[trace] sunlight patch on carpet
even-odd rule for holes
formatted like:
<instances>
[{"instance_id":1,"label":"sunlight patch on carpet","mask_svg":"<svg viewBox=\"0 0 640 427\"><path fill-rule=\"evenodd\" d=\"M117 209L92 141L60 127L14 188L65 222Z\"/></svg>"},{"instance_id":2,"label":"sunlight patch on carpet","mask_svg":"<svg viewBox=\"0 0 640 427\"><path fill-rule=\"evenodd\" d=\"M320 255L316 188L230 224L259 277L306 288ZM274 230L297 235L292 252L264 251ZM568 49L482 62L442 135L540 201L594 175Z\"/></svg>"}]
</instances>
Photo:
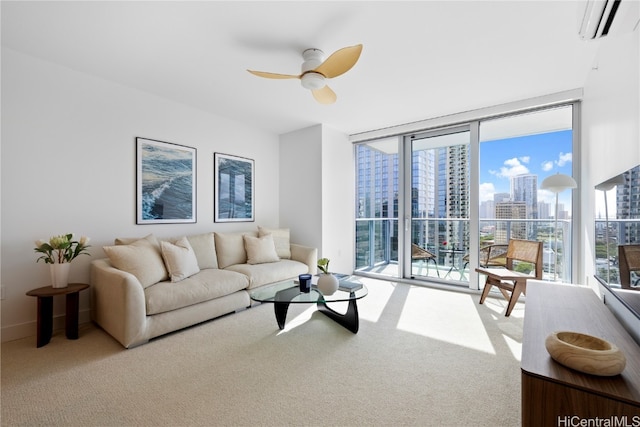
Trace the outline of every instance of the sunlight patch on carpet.
<instances>
[{"instance_id":1,"label":"sunlight patch on carpet","mask_svg":"<svg viewBox=\"0 0 640 427\"><path fill-rule=\"evenodd\" d=\"M398 285L394 283L379 280L373 281L370 279L366 279L360 278L360 281L364 283L368 288L369 294L358 304L358 308L360 320L364 320L377 323L388 304L392 294Z\"/></svg>"},{"instance_id":2,"label":"sunlight patch on carpet","mask_svg":"<svg viewBox=\"0 0 640 427\"><path fill-rule=\"evenodd\" d=\"M308 321L316 310L315 305L309 305L309 307L305 310L299 314L290 318L288 316L285 323L284 329L279 331L276 335L280 335L288 332L303 324ZM277 329L277 322L274 315L273 321Z\"/></svg>"},{"instance_id":3,"label":"sunlight patch on carpet","mask_svg":"<svg viewBox=\"0 0 640 427\"><path fill-rule=\"evenodd\" d=\"M513 355L516 360L521 361L522 345L522 343L516 341L510 337L506 335L503 335L504 338L509 349Z\"/></svg>"},{"instance_id":4,"label":"sunlight patch on carpet","mask_svg":"<svg viewBox=\"0 0 640 427\"><path fill-rule=\"evenodd\" d=\"M495 355L496 353L475 306L474 302L470 295L462 293L443 291L419 287L411 287L397 325L398 329Z\"/></svg>"}]
</instances>

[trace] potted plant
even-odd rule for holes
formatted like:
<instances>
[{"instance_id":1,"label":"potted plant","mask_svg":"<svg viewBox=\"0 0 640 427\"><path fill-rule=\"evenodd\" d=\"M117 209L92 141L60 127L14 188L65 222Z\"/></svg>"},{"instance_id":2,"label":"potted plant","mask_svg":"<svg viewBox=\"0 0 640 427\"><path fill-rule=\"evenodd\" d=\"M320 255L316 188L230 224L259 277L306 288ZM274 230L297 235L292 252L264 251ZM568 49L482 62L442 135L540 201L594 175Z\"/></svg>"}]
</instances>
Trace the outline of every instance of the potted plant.
<instances>
[{"instance_id":1,"label":"potted plant","mask_svg":"<svg viewBox=\"0 0 640 427\"><path fill-rule=\"evenodd\" d=\"M332 295L338 289L339 283L338 279L334 275L330 273L329 269L329 265L330 261L328 258L322 258L318 260L317 265L318 269L322 272L318 280L317 287L320 292L324 295Z\"/></svg>"},{"instance_id":2,"label":"potted plant","mask_svg":"<svg viewBox=\"0 0 640 427\"><path fill-rule=\"evenodd\" d=\"M71 261L81 254L89 255L87 248L91 247L87 244L90 239L83 235L78 241L73 240L73 234L64 234L51 237L48 242L41 240L36 241L34 251L42 254L36 261L44 260L45 263L50 265L50 270L52 287L57 288L65 288L68 284L68 276Z\"/></svg>"}]
</instances>

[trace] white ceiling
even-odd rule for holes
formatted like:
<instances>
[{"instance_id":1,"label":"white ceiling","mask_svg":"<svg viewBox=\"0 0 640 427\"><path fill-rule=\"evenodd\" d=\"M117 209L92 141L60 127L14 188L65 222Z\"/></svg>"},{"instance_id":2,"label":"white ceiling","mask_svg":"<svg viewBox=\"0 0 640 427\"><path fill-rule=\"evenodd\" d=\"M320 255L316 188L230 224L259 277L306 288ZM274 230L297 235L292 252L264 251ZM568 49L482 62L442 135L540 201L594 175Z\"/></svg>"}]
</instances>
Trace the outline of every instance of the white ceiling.
<instances>
[{"instance_id":1,"label":"white ceiling","mask_svg":"<svg viewBox=\"0 0 640 427\"><path fill-rule=\"evenodd\" d=\"M583 87L600 41L581 41L577 34L577 1L433 1L389 2L228 1L24 2L1 1L2 45L74 69L280 134L321 123L352 134ZM297 80L269 80L250 75L246 69L292 74L299 73L304 48L321 48L327 55L340 48L360 43L365 45L360 60L351 71L328 82L339 98L334 105L319 105Z\"/></svg>"}]
</instances>

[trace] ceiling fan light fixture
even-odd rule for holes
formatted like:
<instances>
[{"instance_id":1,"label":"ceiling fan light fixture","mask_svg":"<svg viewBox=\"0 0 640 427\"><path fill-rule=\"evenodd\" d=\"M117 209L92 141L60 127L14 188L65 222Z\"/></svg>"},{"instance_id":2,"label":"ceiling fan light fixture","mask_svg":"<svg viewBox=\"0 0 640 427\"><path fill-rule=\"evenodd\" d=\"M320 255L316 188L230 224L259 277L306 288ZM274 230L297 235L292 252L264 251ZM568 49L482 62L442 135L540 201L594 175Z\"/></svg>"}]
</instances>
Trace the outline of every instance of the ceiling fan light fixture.
<instances>
[{"instance_id":1,"label":"ceiling fan light fixture","mask_svg":"<svg viewBox=\"0 0 640 427\"><path fill-rule=\"evenodd\" d=\"M324 59L324 55L323 51L319 49L312 48L305 50L302 54L304 61L301 67L301 72L304 73L313 70L322 64Z\"/></svg>"},{"instance_id":2,"label":"ceiling fan light fixture","mask_svg":"<svg viewBox=\"0 0 640 427\"><path fill-rule=\"evenodd\" d=\"M304 88L311 90L317 90L322 88L326 85L325 81L325 77L321 74L313 72L309 72L302 75L301 79L301 83Z\"/></svg>"},{"instance_id":3,"label":"ceiling fan light fixture","mask_svg":"<svg viewBox=\"0 0 640 427\"><path fill-rule=\"evenodd\" d=\"M313 48L305 50L302 54L304 61L301 67L301 72L299 75L275 73L251 70L246 70L255 76L272 79L299 79L303 87L311 91L314 98L321 104L332 104L336 102L337 97L335 93L326 83L326 80L335 78L343 74L351 69L355 65L359 58L362 50L362 44L341 48L324 60L324 54L321 50Z\"/></svg>"}]
</instances>

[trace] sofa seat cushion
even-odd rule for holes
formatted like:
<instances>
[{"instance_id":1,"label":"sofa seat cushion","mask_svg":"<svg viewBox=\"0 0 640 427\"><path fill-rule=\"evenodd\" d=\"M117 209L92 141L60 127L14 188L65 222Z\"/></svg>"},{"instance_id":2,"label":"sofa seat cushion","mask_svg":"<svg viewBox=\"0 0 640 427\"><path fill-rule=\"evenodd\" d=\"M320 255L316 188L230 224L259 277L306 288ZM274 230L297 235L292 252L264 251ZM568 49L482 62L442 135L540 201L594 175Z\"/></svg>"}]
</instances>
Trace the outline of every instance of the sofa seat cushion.
<instances>
[{"instance_id":1,"label":"sofa seat cushion","mask_svg":"<svg viewBox=\"0 0 640 427\"><path fill-rule=\"evenodd\" d=\"M245 276L235 272L216 269L205 269L196 274L177 283L166 281L160 282L145 288L146 310L146 315L152 315L177 309L224 296L245 289L249 286L249 279Z\"/></svg>"},{"instance_id":2,"label":"sofa seat cushion","mask_svg":"<svg viewBox=\"0 0 640 427\"><path fill-rule=\"evenodd\" d=\"M288 279L297 278L298 275L308 273L308 269L307 265L297 261L291 260L279 260L281 261L271 263L250 265L251 264L237 264L227 267L224 271L232 271L240 273L249 278L249 289L256 288L268 284L283 281Z\"/></svg>"}]
</instances>

